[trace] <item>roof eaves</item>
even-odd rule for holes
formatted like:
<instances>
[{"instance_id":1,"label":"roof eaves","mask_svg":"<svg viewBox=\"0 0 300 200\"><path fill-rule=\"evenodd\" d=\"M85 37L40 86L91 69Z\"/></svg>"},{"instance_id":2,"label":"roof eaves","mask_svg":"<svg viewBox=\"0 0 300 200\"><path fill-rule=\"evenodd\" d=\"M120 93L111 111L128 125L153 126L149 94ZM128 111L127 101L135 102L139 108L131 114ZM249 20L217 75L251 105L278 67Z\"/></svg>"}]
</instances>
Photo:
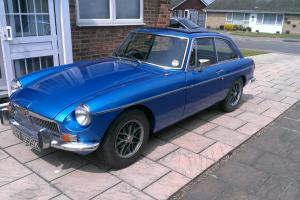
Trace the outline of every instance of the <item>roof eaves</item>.
<instances>
[{"instance_id":1,"label":"roof eaves","mask_svg":"<svg viewBox=\"0 0 300 200\"><path fill-rule=\"evenodd\" d=\"M185 2L188 0L185 0L183 1L172 8L169 10L173 10L184 3ZM207 2L203 1L205 0L199 0L206 6L208 6Z\"/></svg>"},{"instance_id":2,"label":"roof eaves","mask_svg":"<svg viewBox=\"0 0 300 200\"><path fill-rule=\"evenodd\" d=\"M185 0L183 1L172 8L171 9L171 10L175 10L174 9L182 4L188 0Z\"/></svg>"}]
</instances>

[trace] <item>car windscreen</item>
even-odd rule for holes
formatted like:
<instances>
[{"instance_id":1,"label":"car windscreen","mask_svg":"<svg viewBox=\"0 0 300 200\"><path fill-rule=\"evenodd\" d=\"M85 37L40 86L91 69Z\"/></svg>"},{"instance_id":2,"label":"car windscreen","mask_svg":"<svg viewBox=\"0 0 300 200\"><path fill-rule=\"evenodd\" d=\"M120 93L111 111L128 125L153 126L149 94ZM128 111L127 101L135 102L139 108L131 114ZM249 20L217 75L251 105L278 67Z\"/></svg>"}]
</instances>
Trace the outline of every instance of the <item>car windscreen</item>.
<instances>
[{"instance_id":1,"label":"car windscreen","mask_svg":"<svg viewBox=\"0 0 300 200\"><path fill-rule=\"evenodd\" d=\"M178 69L182 67L183 60L188 40L184 38L175 37L158 35L153 34L141 33L135 33L130 34L123 43L114 54L114 56L121 57L125 57L131 59L136 59L136 60L152 64L163 67L166 67Z\"/></svg>"}]
</instances>

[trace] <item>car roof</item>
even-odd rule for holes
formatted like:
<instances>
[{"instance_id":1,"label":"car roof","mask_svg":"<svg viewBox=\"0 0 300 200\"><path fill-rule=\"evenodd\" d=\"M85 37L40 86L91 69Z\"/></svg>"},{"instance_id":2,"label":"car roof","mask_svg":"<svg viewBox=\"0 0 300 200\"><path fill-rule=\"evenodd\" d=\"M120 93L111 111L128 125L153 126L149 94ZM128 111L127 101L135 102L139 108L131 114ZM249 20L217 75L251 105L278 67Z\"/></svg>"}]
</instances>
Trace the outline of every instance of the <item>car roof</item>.
<instances>
[{"instance_id":1,"label":"car roof","mask_svg":"<svg viewBox=\"0 0 300 200\"><path fill-rule=\"evenodd\" d=\"M167 35L181 37L192 38L202 36L224 36L222 34L208 30L203 28L191 29L186 29L170 28L166 28L148 27L142 27L144 28L139 28L133 31L135 32L139 32L152 34Z\"/></svg>"}]
</instances>

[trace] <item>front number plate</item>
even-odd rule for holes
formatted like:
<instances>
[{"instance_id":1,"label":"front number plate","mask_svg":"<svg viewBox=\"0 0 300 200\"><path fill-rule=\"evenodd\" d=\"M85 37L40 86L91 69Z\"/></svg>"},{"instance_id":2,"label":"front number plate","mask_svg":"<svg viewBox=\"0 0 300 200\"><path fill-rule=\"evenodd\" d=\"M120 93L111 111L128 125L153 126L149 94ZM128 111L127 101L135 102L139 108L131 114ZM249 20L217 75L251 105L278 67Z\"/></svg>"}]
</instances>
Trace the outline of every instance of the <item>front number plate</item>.
<instances>
[{"instance_id":1,"label":"front number plate","mask_svg":"<svg viewBox=\"0 0 300 200\"><path fill-rule=\"evenodd\" d=\"M40 149L38 140L34 138L29 136L29 135L22 133L19 129L15 128L14 127L12 131L15 136L21 140L27 145L30 146L36 150L41 151L41 149Z\"/></svg>"}]
</instances>

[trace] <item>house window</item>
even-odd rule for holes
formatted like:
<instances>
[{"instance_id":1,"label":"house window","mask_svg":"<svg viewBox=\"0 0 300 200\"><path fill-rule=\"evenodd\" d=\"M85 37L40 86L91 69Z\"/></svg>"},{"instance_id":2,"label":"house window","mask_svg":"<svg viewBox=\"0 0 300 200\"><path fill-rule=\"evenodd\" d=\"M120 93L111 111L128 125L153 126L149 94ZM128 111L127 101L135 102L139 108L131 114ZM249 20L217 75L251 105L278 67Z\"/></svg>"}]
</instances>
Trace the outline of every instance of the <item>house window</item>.
<instances>
[{"instance_id":1,"label":"house window","mask_svg":"<svg viewBox=\"0 0 300 200\"><path fill-rule=\"evenodd\" d=\"M283 17L284 18L282 14L257 14L257 21L256 23L260 25L260 24L269 25L282 25L283 21Z\"/></svg>"},{"instance_id":2,"label":"house window","mask_svg":"<svg viewBox=\"0 0 300 200\"><path fill-rule=\"evenodd\" d=\"M226 22L228 23L232 23L233 13L226 13Z\"/></svg>"},{"instance_id":3,"label":"house window","mask_svg":"<svg viewBox=\"0 0 300 200\"><path fill-rule=\"evenodd\" d=\"M143 25L143 0L77 0L77 24L80 26L104 26L125 25Z\"/></svg>"},{"instance_id":4,"label":"house window","mask_svg":"<svg viewBox=\"0 0 300 200\"><path fill-rule=\"evenodd\" d=\"M263 24L268 25L274 25L276 22L276 14L264 14Z\"/></svg>"},{"instance_id":5,"label":"house window","mask_svg":"<svg viewBox=\"0 0 300 200\"><path fill-rule=\"evenodd\" d=\"M262 24L263 20L263 14L257 14L257 22L255 23L259 24Z\"/></svg>"},{"instance_id":6,"label":"house window","mask_svg":"<svg viewBox=\"0 0 300 200\"><path fill-rule=\"evenodd\" d=\"M226 13L226 23L229 23L237 25L248 25L249 23L250 18L250 14L248 13Z\"/></svg>"},{"instance_id":7,"label":"house window","mask_svg":"<svg viewBox=\"0 0 300 200\"><path fill-rule=\"evenodd\" d=\"M283 15L282 14L278 14L277 16L276 23L278 25L282 25L283 21Z\"/></svg>"}]
</instances>

